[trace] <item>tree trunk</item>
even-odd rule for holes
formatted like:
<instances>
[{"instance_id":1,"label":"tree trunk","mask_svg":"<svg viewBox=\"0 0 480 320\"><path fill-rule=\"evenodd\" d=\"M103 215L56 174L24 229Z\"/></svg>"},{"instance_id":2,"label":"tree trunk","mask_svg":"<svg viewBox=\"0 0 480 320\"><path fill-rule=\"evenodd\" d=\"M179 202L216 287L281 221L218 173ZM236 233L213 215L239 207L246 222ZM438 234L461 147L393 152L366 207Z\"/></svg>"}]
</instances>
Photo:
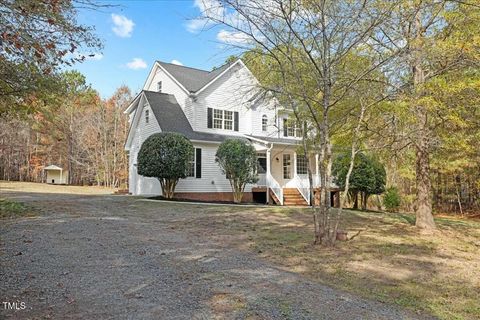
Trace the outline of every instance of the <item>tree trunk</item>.
<instances>
[{"instance_id":1,"label":"tree trunk","mask_svg":"<svg viewBox=\"0 0 480 320\"><path fill-rule=\"evenodd\" d=\"M416 195L417 199L416 218L416 226L421 229L435 229L435 225L432 213L432 207L430 195L431 189L429 157L429 153L430 133L428 121L428 112L425 106L420 102L423 95L425 80L425 73L422 56L424 43L423 39L422 16L420 10L418 10L415 19L415 35L413 41L412 52L413 56L412 63L413 85L414 95L414 111L416 119L416 137L415 141L416 151Z\"/></svg>"},{"instance_id":2,"label":"tree trunk","mask_svg":"<svg viewBox=\"0 0 480 320\"><path fill-rule=\"evenodd\" d=\"M358 191L354 191L356 192L353 192L353 196L354 200L353 209L358 210L358 193L359 195Z\"/></svg>"}]
</instances>

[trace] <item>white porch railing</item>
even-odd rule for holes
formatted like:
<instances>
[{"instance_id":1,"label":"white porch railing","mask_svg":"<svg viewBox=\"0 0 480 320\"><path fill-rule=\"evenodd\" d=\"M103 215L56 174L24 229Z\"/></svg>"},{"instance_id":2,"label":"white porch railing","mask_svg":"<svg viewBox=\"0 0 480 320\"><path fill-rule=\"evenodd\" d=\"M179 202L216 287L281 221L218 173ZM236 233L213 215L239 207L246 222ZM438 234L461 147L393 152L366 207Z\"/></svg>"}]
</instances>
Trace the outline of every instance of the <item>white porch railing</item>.
<instances>
[{"instance_id":1,"label":"white porch railing","mask_svg":"<svg viewBox=\"0 0 480 320\"><path fill-rule=\"evenodd\" d=\"M267 173L266 175L266 179L267 187L269 187L273 192L279 201L281 206L282 204L283 206L283 189L281 185L276 181L270 173Z\"/></svg>"},{"instance_id":2,"label":"white porch railing","mask_svg":"<svg viewBox=\"0 0 480 320\"><path fill-rule=\"evenodd\" d=\"M310 187L308 177L306 178L301 178L300 176L296 175L295 175L293 179L297 189L298 189L300 193L307 203L308 204L310 205Z\"/></svg>"}]
</instances>

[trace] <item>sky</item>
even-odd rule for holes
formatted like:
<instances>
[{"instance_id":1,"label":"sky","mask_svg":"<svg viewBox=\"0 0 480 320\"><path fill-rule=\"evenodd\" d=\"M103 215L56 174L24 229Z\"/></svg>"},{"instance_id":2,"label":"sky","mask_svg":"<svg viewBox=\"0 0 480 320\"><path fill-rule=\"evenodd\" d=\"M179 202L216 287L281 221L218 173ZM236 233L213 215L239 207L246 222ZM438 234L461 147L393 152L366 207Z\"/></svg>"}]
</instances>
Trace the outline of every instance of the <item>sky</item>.
<instances>
[{"instance_id":1,"label":"sky","mask_svg":"<svg viewBox=\"0 0 480 320\"><path fill-rule=\"evenodd\" d=\"M223 64L227 57L234 53L228 46L230 33L218 26L206 27L204 21L198 20L204 8L205 0L186 0L182 1L112 1L113 7L105 8L98 10L81 10L78 15L78 23L95 27L95 33L103 42L104 48L98 52L84 52L96 55L81 63L76 64L73 68L85 75L88 83L99 92L102 98L109 98L120 85L127 85L132 89L132 93L138 93L142 88L154 61L159 60L201 69L210 70L215 66L219 66Z\"/></svg>"}]
</instances>

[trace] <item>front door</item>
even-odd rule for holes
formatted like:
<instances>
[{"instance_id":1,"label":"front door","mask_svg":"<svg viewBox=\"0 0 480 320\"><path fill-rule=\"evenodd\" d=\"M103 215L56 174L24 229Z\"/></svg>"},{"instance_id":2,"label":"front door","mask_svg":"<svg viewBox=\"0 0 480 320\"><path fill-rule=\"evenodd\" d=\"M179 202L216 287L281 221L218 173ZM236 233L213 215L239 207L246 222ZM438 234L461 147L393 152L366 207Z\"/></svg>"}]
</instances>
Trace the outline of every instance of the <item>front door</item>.
<instances>
[{"instance_id":1,"label":"front door","mask_svg":"<svg viewBox=\"0 0 480 320\"><path fill-rule=\"evenodd\" d=\"M288 153L284 153L283 156L283 164L282 162L283 170L283 182L284 187L293 177L292 168L292 155Z\"/></svg>"}]
</instances>

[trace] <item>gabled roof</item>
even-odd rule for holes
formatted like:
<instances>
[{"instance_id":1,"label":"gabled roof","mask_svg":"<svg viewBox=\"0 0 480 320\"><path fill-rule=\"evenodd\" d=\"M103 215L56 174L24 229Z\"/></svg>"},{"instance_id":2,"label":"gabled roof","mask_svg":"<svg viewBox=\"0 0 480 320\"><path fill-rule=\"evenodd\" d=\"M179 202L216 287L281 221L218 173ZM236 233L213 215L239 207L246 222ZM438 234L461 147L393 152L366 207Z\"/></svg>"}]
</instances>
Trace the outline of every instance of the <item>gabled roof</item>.
<instances>
[{"instance_id":1,"label":"gabled roof","mask_svg":"<svg viewBox=\"0 0 480 320\"><path fill-rule=\"evenodd\" d=\"M156 62L162 67L173 77L186 89L190 92L194 93L200 90L232 65L232 63L228 63L218 68L211 71L202 70L159 61Z\"/></svg>"},{"instance_id":2,"label":"gabled roof","mask_svg":"<svg viewBox=\"0 0 480 320\"><path fill-rule=\"evenodd\" d=\"M149 104L162 131L163 132L176 132L182 134L190 140L204 141L221 142L229 138L243 138L240 136L224 135L194 131L180 106L174 96L170 94L148 91L143 91L144 94Z\"/></svg>"},{"instance_id":3,"label":"gabled roof","mask_svg":"<svg viewBox=\"0 0 480 320\"><path fill-rule=\"evenodd\" d=\"M55 165L50 165L46 167L42 170L64 170L60 167Z\"/></svg>"}]
</instances>

